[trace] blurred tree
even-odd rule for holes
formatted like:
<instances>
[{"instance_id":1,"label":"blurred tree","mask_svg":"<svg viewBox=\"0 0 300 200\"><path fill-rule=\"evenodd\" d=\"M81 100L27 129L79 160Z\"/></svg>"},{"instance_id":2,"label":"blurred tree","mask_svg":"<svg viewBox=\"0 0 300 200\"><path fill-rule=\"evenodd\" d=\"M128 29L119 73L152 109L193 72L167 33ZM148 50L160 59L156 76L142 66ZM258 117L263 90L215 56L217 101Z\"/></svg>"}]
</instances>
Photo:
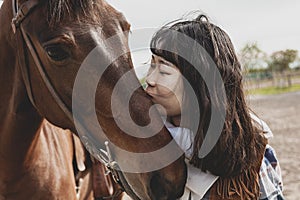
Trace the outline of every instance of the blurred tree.
<instances>
[{"instance_id":1,"label":"blurred tree","mask_svg":"<svg viewBox=\"0 0 300 200\"><path fill-rule=\"evenodd\" d=\"M291 64L290 63L291 71L293 72L291 72L295 78L295 82L298 82L299 77L300 73L299 75L300 69L300 58L297 54L297 57L295 61Z\"/></svg>"},{"instance_id":2,"label":"blurred tree","mask_svg":"<svg viewBox=\"0 0 300 200\"><path fill-rule=\"evenodd\" d=\"M294 62L297 58L298 51L296 50L289 49L285 50L279 51L273 53L270 57L270 60L268 66L269 69L276 72L282 73L287 70L290 69L290 64Z\"/></svg>"},{"instance_id":3,"label":"blurred tree","mask_svg":"<svg viewBox=\"0 0 300 200\"><path fill-rule=\"evenodd\" d=\"M290 64L297 60L298 55L298 51L297 50L287 49L288 50L283 50L275 52L270 56L269 65L268 63L268 68L276 74L277 78L277 87L284 87L286 86L285 82L286 83L289 88L292 84L291 79L291 74L287 72L290 70Z\"/></svg>"},{"instance_id":4,"label":"blurred tree","mask_svg":"<svg viewBox=\"0 0 300 200\"><path fill-rule=\"evenodd\" d=\"M240 50L239 55L239 57L241 64L243 68L243 71L247 73L248 72L259 71L262 69L263 69L267 68L268 64L267 63L267 54L264 52L259 48L257 43L248 43Z\"/></svg>"},{"instance_id":5,"label":"blurred tree","mask_svg":"<svg viewBox=\"0 0 300 200\"><path fill-rule=\"evenodd\" d=\"M290 68L293 70L299 70L300 68L300 58L298 55L294 62L290 64Z\"/></svg>"}]
</instances>

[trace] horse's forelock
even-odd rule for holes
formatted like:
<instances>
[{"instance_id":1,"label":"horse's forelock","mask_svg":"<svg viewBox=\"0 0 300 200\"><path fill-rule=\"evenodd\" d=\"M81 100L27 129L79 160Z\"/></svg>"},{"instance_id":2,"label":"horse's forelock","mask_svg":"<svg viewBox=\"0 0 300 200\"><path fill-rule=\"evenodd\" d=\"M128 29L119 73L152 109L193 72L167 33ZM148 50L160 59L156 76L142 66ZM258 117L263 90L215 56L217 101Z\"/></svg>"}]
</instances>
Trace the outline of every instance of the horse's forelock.
<instances>
[{"instance_id":1,"label":"horse's forelock","mask_svg":"<svg viewBox=\"0 0 300 200\"><path fill-rule=\"evenodd\" d=\"M50 26L54 26L59 23L64 19L67 17L71 17L79 21L84 21L88 20L91 21L96 20L99 13L95 12L95 11L100 9L94 9L99 5L92 0L48 0L48 5L47 9L48 15L48 21Z\"/></svg>"}]
</instances>

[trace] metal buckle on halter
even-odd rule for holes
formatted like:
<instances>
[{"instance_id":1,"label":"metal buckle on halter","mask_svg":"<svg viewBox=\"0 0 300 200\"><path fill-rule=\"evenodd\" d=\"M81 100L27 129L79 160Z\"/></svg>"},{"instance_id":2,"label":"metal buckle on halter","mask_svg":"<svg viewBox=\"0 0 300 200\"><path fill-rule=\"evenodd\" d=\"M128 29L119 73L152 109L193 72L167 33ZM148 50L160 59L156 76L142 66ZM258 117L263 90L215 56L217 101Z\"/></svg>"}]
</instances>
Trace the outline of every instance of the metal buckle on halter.
<instances>
[{"instance_id":1,"label":"metal buckle on halter","mask_svg":"<svg viewBox=\"0 0 300 200\"><path fill-rule=\"evenodd\" d=\"M11 24L12 29L14 34L16 33L16 22L15 18L13 18Z\"/></svg>"},{"instance_id":2,"label":"metal buckle on halter","mask_svg":"<svg viewBox=\"0 0 300 200\"><path fill-rule=\"evenodd\" d=\"M107 141L105 141L106 151L102 149L100 149L101 154L100 155L100 161L105 165L107 169L105 175L111 174L112 176L112 177L116 183L119 183L119 178L116 172L114 171L116 170L115 167L117 166L117 162L112 159L112 157L109 146L109 142ZM99 159L99 156L98 157Z\"/></svg>"},{"instance_id":3,"label":"metal buckle on halter","mask_svg":"<svg viewBox=\"0 0 300 200\"><path fill-rule=\"evenodd\" d=\"M21 5L21 6L18 10L16 16L14 16L13 20L12 18L11 24L14 34L16 33L16 29L18 28L20 24L27 14L29 10L28 7L28 5L25 1L25 3Z\"/></svg>"},{"instance_id":4,"label":"metal buckle on halter","mask_svg":"<svg viewBox=\"0 0 300 200\"><path fill-rule=\"evenodd\" d=\"M19 23L20 23L18 19L17 21L17 16L13 18L11 22L11 26L14 34L16 33L16 29L19 27Z\"/></svg>"},{"instance_id":5,"label":"metal buckle on halter","mask_svg":"<svg viewBox=\"0 0 300 200\"><path fill-rule=\"evenodd\" d=\"M12 29L15 35L16 31L16 30L32 8L34 8L38 3L38 1L37 0L33 0L31 1L27 1L21 5L13 19L12 19L11 23Z\"/></svg>"}]
</instances>

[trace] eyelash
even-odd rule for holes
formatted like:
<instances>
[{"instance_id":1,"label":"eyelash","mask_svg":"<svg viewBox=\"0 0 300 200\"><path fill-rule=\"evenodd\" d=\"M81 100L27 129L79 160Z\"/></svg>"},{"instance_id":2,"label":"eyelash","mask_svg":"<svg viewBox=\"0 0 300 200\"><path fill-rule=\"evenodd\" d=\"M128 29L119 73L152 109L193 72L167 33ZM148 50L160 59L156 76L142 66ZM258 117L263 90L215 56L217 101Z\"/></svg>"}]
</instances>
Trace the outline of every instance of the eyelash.
<instances>
[{"instance_id":1,"label":"eyelash","mask_svg":"<svg viewBox=\"0 0 300 200\"><path fill-rule=\"evenodd\" d=\"M169 73L160 71L160 74L165 75L171 75Z\"/></svg>"},{"instance_id":2,"label":"eyelash","mask_svg":"<svg viewBox=\"0 0 300 200\"><path fill-rule=\"evenodd\" d=\"M160 74L165 75L170 75L170 73L161 71L159 71ZM150 68L154 69L156 66L156 64L152 63L150 64ZM164 64L163 62L162 64Z\"/></svg>"}]
</instances>

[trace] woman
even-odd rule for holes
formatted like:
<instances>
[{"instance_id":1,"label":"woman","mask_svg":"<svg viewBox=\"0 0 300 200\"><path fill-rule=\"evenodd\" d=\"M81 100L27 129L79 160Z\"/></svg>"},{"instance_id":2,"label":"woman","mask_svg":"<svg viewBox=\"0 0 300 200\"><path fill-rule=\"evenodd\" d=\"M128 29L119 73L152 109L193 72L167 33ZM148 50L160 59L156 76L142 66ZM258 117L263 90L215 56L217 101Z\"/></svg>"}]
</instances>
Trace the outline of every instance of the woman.
<instances>
[{"instance_id":1,"label":"woman","mask_svg":"<svg viewBox=\"0 0 300 200\"><path fill-rule=\"evenodd\" d=\"M154 103L161 104L158 109L161 114L166 117L166 125L176 141L185 151L188 165L188 176L185 193L182 199L272 199L282 199L282 186L279 166L273 150L267 143L267 138L272 134L266 124L252 114L246 103L242 85L242 71L230 39L224 31L210 22L204 15L200 15L196 19L192 20L174 22L160 29L153 37L151 41L152 61L146 79L147 86L146 91L151 97ZM208 152L203 154L202 146L206 146L207 140L211 147ZM218 127L221 123L221 128L218 134L210 129L212 126ZM206 136L210 137L213 133L217 136L206 140Z\"/></svg>"}]
</instances>

